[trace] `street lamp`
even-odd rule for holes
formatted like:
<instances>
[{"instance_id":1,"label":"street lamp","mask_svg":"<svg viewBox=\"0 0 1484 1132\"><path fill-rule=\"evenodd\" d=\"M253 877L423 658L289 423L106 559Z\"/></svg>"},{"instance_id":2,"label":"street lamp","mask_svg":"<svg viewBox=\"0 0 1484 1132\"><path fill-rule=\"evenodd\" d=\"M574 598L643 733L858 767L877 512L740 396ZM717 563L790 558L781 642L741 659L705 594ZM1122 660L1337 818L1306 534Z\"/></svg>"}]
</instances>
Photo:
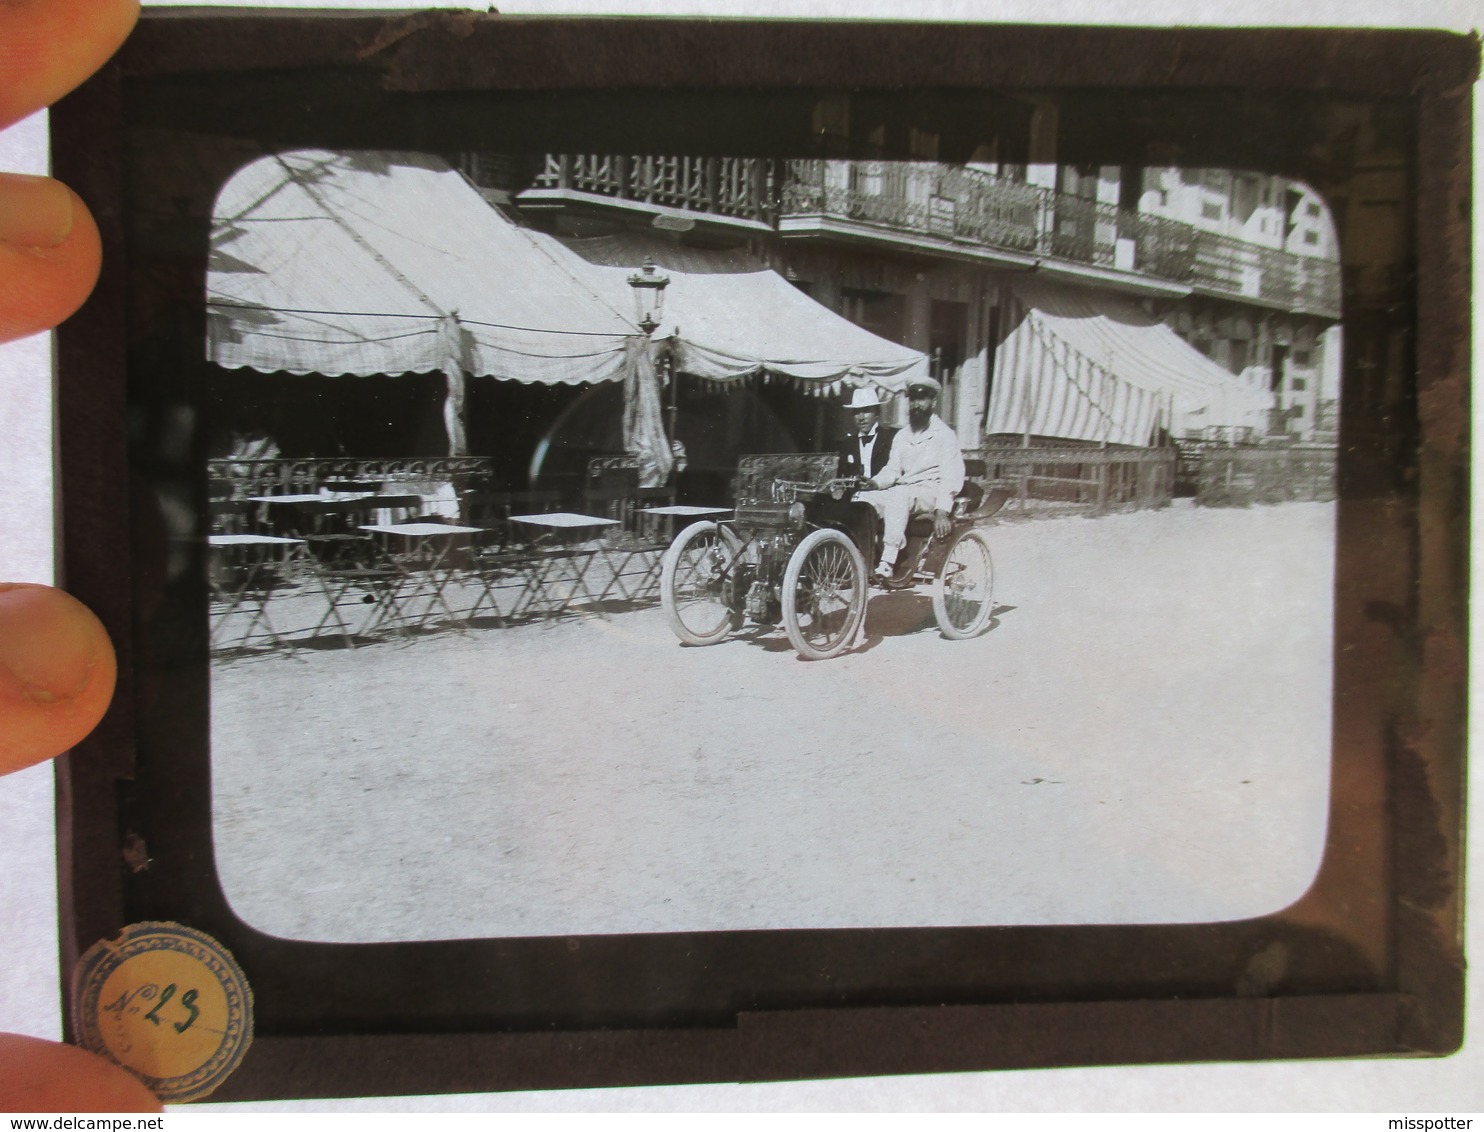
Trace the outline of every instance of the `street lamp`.
<instances>
[{"instance_id":1,"label":"street lamp","mask_svg":"<svg viewBox=\"0 0 1484 1132\"><path fill-rule=\"evenodd\" d=\"M659 326L663 308L665 290L670 281L669 277L659 272L656 264L647 256L640 270L630 275L627 280L634 292L637 324L647 338L645 349L653 350L652 336ZM666 440L673 454L675 444L676 420L678 414L676 381L673 373L669 372L668 357L655 358L651 355L656 375L662 386L667 383L669 387L669 402L664 411Z\"/></svg>"},{"instance_id":2,"label":"street lamp","mask_svg":"<svg viewBox=\"0 0 1484 1132\"><path fill-rule=\"evenodd\" d=\"M658 327L663 308L664 292L670 281L668 276L660 273L652 259L646 258L640 270L628 276L628 283L634 290L638 326L647 336L651 336Z\"/></svg>"}]
</instances>

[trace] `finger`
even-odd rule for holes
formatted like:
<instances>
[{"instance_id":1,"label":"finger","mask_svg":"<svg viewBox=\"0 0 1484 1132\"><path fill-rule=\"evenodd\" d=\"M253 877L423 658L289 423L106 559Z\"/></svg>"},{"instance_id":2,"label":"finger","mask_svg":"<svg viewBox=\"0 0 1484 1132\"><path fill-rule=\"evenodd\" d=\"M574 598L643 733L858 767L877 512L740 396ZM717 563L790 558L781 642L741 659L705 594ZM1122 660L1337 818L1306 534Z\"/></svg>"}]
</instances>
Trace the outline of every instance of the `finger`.
<instances>
[{"instance_id":1,"label":"finger","mask_svg":"<svg viewBox=\"0 0 1484 1132\"><path fill-rule=\"evenodd\" d=\"M84 203L66 187L48 178L0 173L0 343L53 327L74 312L88 296L98 276L101 254L98 230ZM0 0L1 12L7 0Z\"/></svg>"},{"instance_id":2,"label":"finger","mask_svg":"<svg viewBox=\"0 0 1484 1132\"><path fill-rule=\"evenodd\" d=\"M23 584L0 584L0 773L7 773L57 755L74 746L98 723L111 700L116 676L116 660L105 630L95 616L77 600L51 587Z\"/></svg>"},{"instance_id":3,"label":"finger","mask_svg":"<svg viewBox=\"0 0 1484 1132\"><path fill-rule=\"evenodd\" d=\"M0 0L0 129L57 100L88 77L118 48L138 18L139 0Z\"/></svg>"},{"instance_id":4,"label":"finger","mask_svg":"<svg viewBox=\"0 0 1484 1132\"><path fill-rule=\"evenodd\" d=\"M132 1074L99 1056L77 1047L16 1034L0 1034L0 1112L162 1112L161 1102Z\"/></svg>"}]
</instances>

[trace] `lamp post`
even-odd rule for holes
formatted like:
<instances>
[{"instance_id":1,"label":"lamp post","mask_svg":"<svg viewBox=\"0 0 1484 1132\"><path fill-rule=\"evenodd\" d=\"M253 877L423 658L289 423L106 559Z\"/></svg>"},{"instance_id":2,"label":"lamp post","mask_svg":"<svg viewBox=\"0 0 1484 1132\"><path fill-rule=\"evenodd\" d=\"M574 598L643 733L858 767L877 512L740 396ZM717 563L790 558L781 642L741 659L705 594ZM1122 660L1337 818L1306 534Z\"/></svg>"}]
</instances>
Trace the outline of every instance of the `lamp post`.
<instances>
[{"instance_id":1,"label":"lamp post","mask_svg":"<svg viewBox=\"0 0 1484 1132\"><path fill-rule=\"evenodd\" d=\"M659 326L663 310L665 290L670 282L669 277L660 272L651 258L646 258L639 271L630 275L627 281L634 293L638 326L650 340ZM669 385L669 402L665 412L667 422L666 441L673 446L677 413L676 382L673 373L664 372L664 379ZM661 373L661 363L650 354L657 374ZM652 351L652 341L645 345Z\"/></svg>"},{"instance_id":2,"label":"lamp post","mask_svg":"<svg viewBox=\"0 0 1484 1132\"><path fill-rule=\"evenodd\" d=\"M646 258L640 270L630 275L627 280L634 292L638 326L648 337L658 328L663 308L664 292L670 281L669 277L659 272L652 259Z\"/></svg>"}]
</instances>

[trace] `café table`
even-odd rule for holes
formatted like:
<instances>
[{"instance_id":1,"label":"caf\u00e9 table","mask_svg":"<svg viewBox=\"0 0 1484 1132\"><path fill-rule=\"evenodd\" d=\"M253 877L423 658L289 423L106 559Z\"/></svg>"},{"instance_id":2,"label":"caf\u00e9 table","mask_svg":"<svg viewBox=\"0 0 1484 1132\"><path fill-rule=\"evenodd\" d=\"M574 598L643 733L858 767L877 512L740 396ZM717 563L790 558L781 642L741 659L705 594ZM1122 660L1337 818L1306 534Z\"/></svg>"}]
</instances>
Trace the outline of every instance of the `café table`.
<instances>
[{"instance_id":1,"label":"caf\u00e9 table","mask_svg":"<svg viewBox=\"0 0 1484 1132\"><path fill-rule=\"evenodd\" d=\"M510 516L510 521L541 529L531 556L540 567L532 576L527 589L524 612L537 612L555 616L567 611L580 598L597 599L586 581L595 553L581 550L578 545L607 528L622 525L619 519L568 512L548 513Z\"/></svg>"},{"instance_id":2,"label":"caf\u00e9 table","mask_svg":"<svg viewBox=\"0 0 1484 1132\"><path fill-rule=\"evenodd\" d=\"M272 505L297 505L309 503L356 501L371 497L375 493L364 491L332 491L311 493L292 493L252 496L248 497L251 501Z\"/></svg>"},{"instance_id":3,"label":"caf\u00e9 table","mask_svg":"<svg viewBox=\"0 0 1484 1132\"><path fill-rule=\"evenodd\" d=\"M649 516L653 516L664 520L666 541L673 539L674 531L673 524L675 519L690 518L700 518L731 513L733 508L679 504L641 508L640 513Z\"/></svg>"},{"instance_id":4,"label":"caf\u00e9 table","mask_svg":"<svg viewBox=\"0 0 1484 1132\"><path fill-rule=\"evenodd\" d=\"M731 513L732 508L692 505L664 505L666 506L650 507L640 509L642 513L652 515L674 517L698 517Z\"/></svg>"},{"instance_id":5,"label":"caf\u00e9 table","mask_svg":"<svg viewBox=\"0 0 1484 1132\"><path fill-rule=\"evenodd\" d=\"M313 567L305 551L306 540L248 533L208 534L207 543L211 556L207 573L213 600L209 637L212 648L246 647L258 627L270 647L286 643L269 618L267 607L273 594L279 588L290 563ZM247 624L231 645L224 645L221 637L230 617L239 613L248 614Z\"/></svg>"},{"instance_id":6,"label":"caf\u00e9 table","mask_svg":"<svg viewBox=\"0 0 1484 1132\"><path fill-rule=\"evenodd\" d=\"M435 618L439 608L450 622L463 626L447 599L448 588L463 576L478 581L471 572L466 555L456 553L461 548L467 548L471 537L485 532L483 528L443 522L408 521L410 522L361 524L358 529L375 536L385 561L392 571L386 584L378 589L378 611L371 625L372 630L390 622L400 632L422 628ZM411 606L419 599L425 599L425 607L413 617Z\"/></svg>"},{"instance_id":7,"label":"caf\u00e9 table","mask_svg":"<svg viewBox=\"0 0 1484 1132\"><path fill-rule=\"evenodd\" d=\"M259 505L263 513L265 525L288 534L319 533L320 522L315 521L324 515L323 506L327 504L343 504L357 502L371 496L370 492L333 492L303 492L249 496L248 500Z\"/></svg>"},{"instance_id":8,"label":"caf\u00e9 table","mask_svg":"<svg viewBox=\"0 0 1484 1132\"><path fill-rule=\"evenodd\" d=\"M611 596L622 600L633 601L657 595L662 565L662 554L673 539L675 520L731 513L729 508L678 504L667 504L639 508L635 513L642 519L642 529L606 546L603 551L609 570L608 580L596 598L599 606Z\"/></svg>"}]
</instances>

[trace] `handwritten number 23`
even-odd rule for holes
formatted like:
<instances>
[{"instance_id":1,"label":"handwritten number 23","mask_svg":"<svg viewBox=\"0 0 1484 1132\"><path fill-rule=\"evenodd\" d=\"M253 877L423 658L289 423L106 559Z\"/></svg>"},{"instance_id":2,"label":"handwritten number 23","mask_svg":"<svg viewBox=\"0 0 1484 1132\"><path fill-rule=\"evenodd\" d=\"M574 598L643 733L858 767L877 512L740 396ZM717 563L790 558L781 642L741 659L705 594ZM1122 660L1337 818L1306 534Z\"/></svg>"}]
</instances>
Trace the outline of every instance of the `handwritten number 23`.
<instances>
[{"instance_id":1,"label":"handwritten number 23","mask_svg":"<svg viewBox=\"0 0 1484 1132\"><path fill-rule=\"evenodd\" d=\"M198 996L196 989L187 989L181 996L180 1005L189 1011L189 1018L185 1021L172 1024L177 1033L184 1033L196 1020L200 1012L195 1004ZM171 983L163 989L156 1004L144 1017L158 1027L160 1020L156 1016L160 1010L175 994L177 984Z\"/></svg>"}]
</instances>

